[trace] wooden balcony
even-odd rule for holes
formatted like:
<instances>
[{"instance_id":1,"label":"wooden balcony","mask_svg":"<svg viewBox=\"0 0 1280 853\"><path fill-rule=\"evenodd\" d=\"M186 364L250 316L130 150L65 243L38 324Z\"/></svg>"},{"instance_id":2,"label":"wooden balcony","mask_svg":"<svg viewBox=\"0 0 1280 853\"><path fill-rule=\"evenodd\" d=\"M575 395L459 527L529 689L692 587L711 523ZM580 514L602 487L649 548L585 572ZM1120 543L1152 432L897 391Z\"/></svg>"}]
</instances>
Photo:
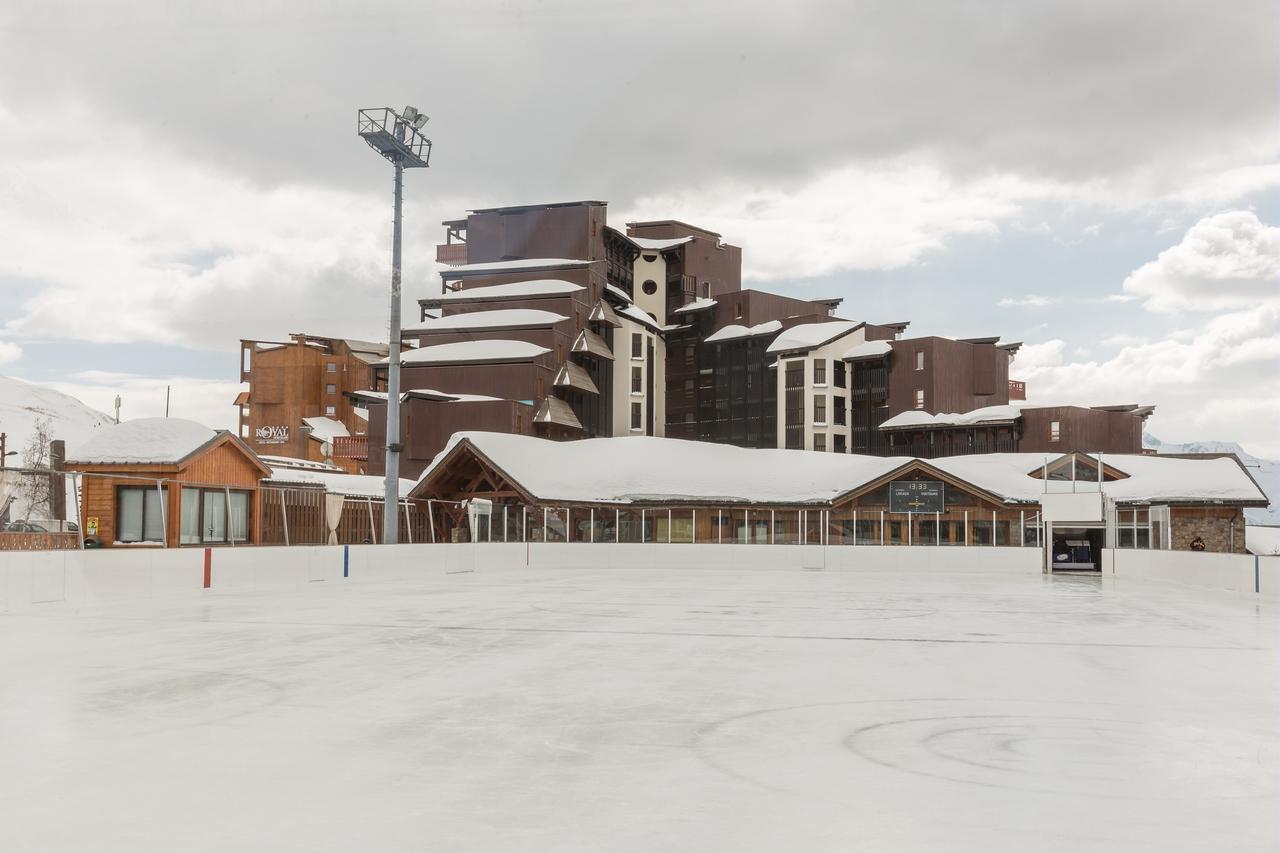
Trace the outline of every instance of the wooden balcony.
<instances>
[{"instance_id":1,"label":"wooden balcony","mask_svg":"<svg viewBox=\"0 0 1280 853\"><path fill-rule=\"evenodd\" d=\"M436 248L436 259L438 263L449 265L463 265L468 264L467 243L451 243L449 244L438 244Z\"/></svg>"}]
</instances>

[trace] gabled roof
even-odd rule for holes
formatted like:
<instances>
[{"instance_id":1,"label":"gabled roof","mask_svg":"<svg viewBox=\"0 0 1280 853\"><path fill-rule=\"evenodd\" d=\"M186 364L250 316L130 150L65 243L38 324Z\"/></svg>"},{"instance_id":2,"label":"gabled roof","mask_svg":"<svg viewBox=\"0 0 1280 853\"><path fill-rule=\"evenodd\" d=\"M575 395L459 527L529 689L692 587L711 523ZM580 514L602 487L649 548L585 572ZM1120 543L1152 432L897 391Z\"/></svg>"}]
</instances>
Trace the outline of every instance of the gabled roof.
<instances>
[{"instance_id":1,"label":"gabled roof","mask_svg":"<svg viewBox=\"0 0 1280 853\"><path fill-rule=\"evenodd\" d=\"M606 300L600 299L592 309L589 315L589 320L595 322L602 322L616 328L621 326L622 324L616 313Z\"/></svg>"},{"instance_id":2,"label":"gabled roof","mask_svg":"<svg viewBox=\"0 0 1280 853\"><path fill-rule=\"evenodd\" d=\"M614 356L607 343L597 334L587 329L583 329L574 341L571 347L571 351L586 353L609 360L613 360Z\"/></svg>"},{"instance_id":3,"label":"gabled roof","mask_svg":"<svg viewBox=\"0 0 1280 853\"><path fill-rule=\"evenodd\" d=\"M230 432L215 430L193 421L176 418L145 418L101 427L84 443L67 453L67 463L81 465L178 465L222 443L233 443L252 464L266 472L266 467L246 444Z\"/></svg>"},{"instance_id":4,"label":"gabled roof","mask_svg":"<svg viewBox=\"0 0 1280 853\"><path fill-rule=\"evenodd\" d=\"M1060 458L1060 454L998 453L921 460L908 457L878 457L791 450L741 448L727 445L640 436L553 442L530 436L464 431L455 435L422 476L415 494L426 494L433 475L465 452L475 452L531 497L545 502L602 503L664 502L668 503L811 504L828 505L862 493L912 471L921 471L986 499L1005 504L1039 504L1046 484L1027 473ZM1103 484L1107 497L1122 503L1174 502L1267 505L1266 497L1232 459L1186 460L1155 456L1115 455L1104 458L1131 476Z\"/></svg>"},{"instance_id":5,"label":"gabled roof","mask_svg":"<svg viewBox=\"0 0 1280 853\"><path fill-rule=\"evenodd\" d=\"M533 418L534 423L551 423L582 430L583 426L567 402L557 397L548 396L542 400ZM526 436L514 436L512 437L529 438Z\"/></svg>"},{"instance_id":6,"label":"gabled roof","mask_svg":"<svg viewBox=\"0 0 1280 853\"><path fill-rule=\"evenodd\" d=\"M655 331L662 331L662 327L657 322L654 318L634 304L626 305L618 309L617 314L626 317L647 327Z\"/></svg>"},{"instance_id":7,"label":"gabled roof","mask_svg":"<svg viewBox=\"0 0 1280 853\"><path fill-rule=\"evenodd\" d=\"M584 368L573 362L564 362L558 371L553 381L553 385L563 387L571 387L589 393L598 395L600 393L595 383Z\"/></svg>"}]
</instances>

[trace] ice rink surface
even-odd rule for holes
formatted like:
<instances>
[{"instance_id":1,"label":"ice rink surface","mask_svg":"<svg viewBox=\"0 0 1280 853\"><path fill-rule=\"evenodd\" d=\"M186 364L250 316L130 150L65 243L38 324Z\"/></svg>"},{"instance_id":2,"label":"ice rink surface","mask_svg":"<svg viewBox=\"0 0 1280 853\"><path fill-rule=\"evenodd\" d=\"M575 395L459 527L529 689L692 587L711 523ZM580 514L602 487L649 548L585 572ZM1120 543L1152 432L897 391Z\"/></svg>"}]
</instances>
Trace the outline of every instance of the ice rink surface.
<instances>
[{"instance_id":1,"label":"ice rink surface","mask_svg":"<svg viewBox=\"0 0 1280 853\"><path fill-rule=\"evenodd\" d=\"M0 851L21 851L1093 851L1276 850L1278 845L1277 608L1247 598L1149 582L1015 575L655 569L525 570L452 575L411 581L319 583L289 594L222 594L0 616Z\"/></svg>"}]
</instances>

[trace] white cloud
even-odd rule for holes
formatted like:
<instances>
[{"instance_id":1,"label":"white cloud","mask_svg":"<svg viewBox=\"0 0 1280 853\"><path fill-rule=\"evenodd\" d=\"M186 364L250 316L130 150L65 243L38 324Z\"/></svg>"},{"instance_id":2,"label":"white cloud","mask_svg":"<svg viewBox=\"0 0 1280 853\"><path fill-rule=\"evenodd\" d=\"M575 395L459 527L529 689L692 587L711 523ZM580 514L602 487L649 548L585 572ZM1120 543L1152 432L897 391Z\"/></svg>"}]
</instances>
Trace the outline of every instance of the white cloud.
<instances>
[{"instance_id":1,"label":"white cloud","mask_svg":"<svg viewBox=\"0 0 1280 853\"><path fill-rule=\"evenodd\" d=\"M10 363L21 358L23 351L19 345L8 341L0 341L0 364Z\"/></svg>"},{"instance_id":2,"label":"white cloud","mask_svg":"<svg viewBox=\"0 0 1280 853\"><path fill-rule=\"evenodd\" d=\"M169 413L171 417L190 419L217 429L236 429L238 421L233 401L244 386L237 382L203 379L180 376L141 376L132 374L95 371L85 371L71 375L67 381L41 383L75 397L90 407L109 414L114 412L114 399L119 394L122 403L121 420L165 416L166 388L170 393Z\"/></svg>"},{"instance_id":3,"label":"white cloud","mask_svg":"<svg viewBox=\"0 0 1280 853\"><path fill-rule=\"evenodd\" d=\"M996 237L1001 224L1020 214L1022 201L1054 194L1059 190L1005 175L964 182L953 181L935 166L896 160L871 167L846 167L821 174L794 188L736 183L670 192L642 198L626 209L627 216L610 215L615 223L634 219L671 218L700 223L721 232L727 241L744 247L744 277L757 280L815 277L846 269L890 270L916 264L959 237Z\"/></svg>"},{"instance_id":4,"label":"white cloud","mask_svg":"<svg viewBox=\"0 0 1280 853\"><path fill-rule=\"evenodd\" d=\"M1252 211L1234 211L1204 218L1189 229L1179 244L1164 251L1154 260L1144 264L1127 277L1123 285L1126 296L1144 299L1144 307L1155 312L1204 311L1212 312L1236 309L1258 304L1280 302L1280 228L1264 225Z\"/></svg>"},{"instance_id":5,"label":"white cloud","mask_svg":"<svg viewBox=\"0 0 1280 853\"><path fill-rule=\"evenodd\" d=\"M59 147L46 146L51 118L41 114L18 116L0 111L0 185L6 189L0 208L0 233L5 234L5 251L0 254L0 282L9 277L5 329L10 335L62 337L99 342L153 342L223 350L234 348L239 337L278 337L294 330L385 339L386 297L390 263L390 201L379 193L364 195L317 187L291 186L264 187L219 172L153 143L136 133L83 112L60 116L57 126L93 126L94 134L61 136ZM406 230L406 298L422 296L420 282L435 266L424 258L432 245ZM410 206L405 218L413 225L442 219Z\"/></svg>"},{"instance_id":6,"label":"white cloud","mask_svg":"<svg viewBox=\"0 0 1280 853\"><path fill-rule=\"evenodd\" d=\"M1127 345L1105 361L1067 362L1063 357L1065 345L1061 339L1023 347L1011 367L1011 377L1027 381L1031 402L1069 402L1087 405L1153 402L1158 407L1150 426L1153 432L1170 441L1214 439L1235 440L1261 456L1280 457L1280 347L1280 303L1273 302L1251 310L1213 317L1192 335L1171 336L1164 340Z\"/></svg>"},{"instance_id":7,"label":"white cloud","mask_svg":"<svg viewBox=\"0 0 1280 853\"><path fill-rule=\"evenodd\" d=\"M998 307L1044 307L1054 304L1057 300L1052 298L1034 294L1028 294L1021 297L1004 297L998 303Z\"/></svg>"}]
</instances>

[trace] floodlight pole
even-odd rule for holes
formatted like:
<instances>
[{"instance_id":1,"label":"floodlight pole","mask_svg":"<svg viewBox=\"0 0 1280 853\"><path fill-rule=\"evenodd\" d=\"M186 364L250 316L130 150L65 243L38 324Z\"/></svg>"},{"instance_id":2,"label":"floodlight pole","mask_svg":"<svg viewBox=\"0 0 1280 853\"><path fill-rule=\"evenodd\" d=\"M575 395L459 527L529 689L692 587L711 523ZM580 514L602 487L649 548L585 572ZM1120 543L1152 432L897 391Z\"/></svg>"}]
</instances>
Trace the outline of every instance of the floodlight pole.
<instances>
[{"instance_id":1,"label":"floodlight pole","mask_svg":"<svg viewBox=\"0 0 1280 853\"><path fill-rule=\"evenodd\" d=\"M415 108L407 106L401 115L388 107L358 110L358 135L394 166L394 202L391 297L389 316L389 342L387 388L388 399L387 406L383 539L383 544L395 544L398 540L399 494L399 464L402 447L400 432L401 281L403 174L405 168L426 168L429 164L431 141L419 132L428 119Z\"/></svg>"},{"instance_id":2,"label":"floodlight pole","mask_svg":"<svg viewBox=\"0 0 1280 853\"><path fill-rule=\"evenodd\" d=\"M400 382L401 290L403 170L402 158L398 155L393 159L394 173L394 203L388 377L387 388L388 400L387 409L383 540L383 544L396 544L398 539L399 472L400 450ZM404 142L404 123L397 121L395 127L396 141Z\"/></svg>"}]
</instances>

